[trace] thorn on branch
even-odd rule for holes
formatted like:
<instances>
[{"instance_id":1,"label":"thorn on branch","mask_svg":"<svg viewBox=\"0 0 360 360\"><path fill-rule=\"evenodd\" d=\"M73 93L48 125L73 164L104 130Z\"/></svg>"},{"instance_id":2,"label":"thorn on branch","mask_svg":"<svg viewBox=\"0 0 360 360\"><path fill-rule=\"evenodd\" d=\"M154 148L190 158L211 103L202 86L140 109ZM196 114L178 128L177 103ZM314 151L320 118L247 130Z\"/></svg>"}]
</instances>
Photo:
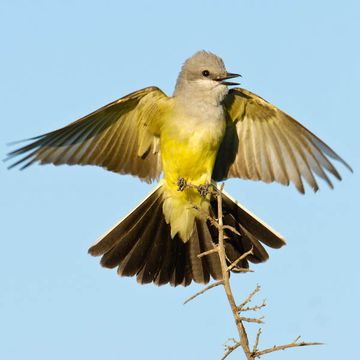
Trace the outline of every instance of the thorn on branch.
<instances>
[{"instance_id":1,"label":"thorn on branch","mask_svg":"<svg viewBox=\"0 0 360 360\"><path fill-rule=\"evenodd\" d=\"M298 341L301 337L300 335L298 336L294 339L292 343L297 343Z\"/></svg>"}]
</instances>

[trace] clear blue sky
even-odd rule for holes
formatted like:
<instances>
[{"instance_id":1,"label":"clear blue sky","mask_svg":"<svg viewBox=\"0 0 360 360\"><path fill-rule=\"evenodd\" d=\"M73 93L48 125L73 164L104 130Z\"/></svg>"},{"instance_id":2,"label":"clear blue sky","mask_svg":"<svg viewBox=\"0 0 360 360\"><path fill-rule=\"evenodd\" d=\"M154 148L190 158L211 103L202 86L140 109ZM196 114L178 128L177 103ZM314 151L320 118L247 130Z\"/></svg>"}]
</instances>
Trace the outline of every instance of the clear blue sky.
<instances>
[{"instance_id":1,"label":"clear blue sky","mask_svg":"<svg viewBox=\"0 0 360 360\"><path fill-rule=\"evenodd\" d=\"M0 152L2 159L11 148L5 144L58 128L127 93L149 85L156 85L171 95L181 63L198 49L207 49L222 56L229 70L243 74L242 86L254 91L289 113L322 138L352 165L355 171L352 175L339 165L344 179L331 190L323 182L319 193L302 196L293 188L239 180L226 182L226 190L285 236L289 242L285 248L271 252L271 259L266 263L255 267L255 274L231 277L239 300L259 283L264 286L258 300L268 300L262 345L267 346L289 341L301 334L305 340L326 342L324 347L295 349L266 357L270 359L330 359L355 358L354 347L358 340L360 294L359 289L359 158L360 6L358 1L178 1L46 1L0 0L1 86ZM45 360L82 359L218 359L223 352L222 343L237 334L222 290L218 288L186 306L181 303L201 287L196 285L186 288L139 286L133 278L119 278L114 271L101 268L97 259L87 255L87 249L99 236L143 198L153 188L131 177L113 174L94 167L35 166L23 172L7 170L5 164L0 165L1 188L0 333L0 358L8 360L27 359Z\"/></svg>"}]
</instances>

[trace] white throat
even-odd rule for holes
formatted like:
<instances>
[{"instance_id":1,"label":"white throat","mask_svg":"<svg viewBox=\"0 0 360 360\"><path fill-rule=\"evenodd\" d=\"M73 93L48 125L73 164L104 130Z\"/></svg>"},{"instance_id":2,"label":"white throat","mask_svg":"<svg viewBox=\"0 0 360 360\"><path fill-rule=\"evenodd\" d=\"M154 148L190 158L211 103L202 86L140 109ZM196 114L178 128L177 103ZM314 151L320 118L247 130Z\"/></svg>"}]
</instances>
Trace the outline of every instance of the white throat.
<instances>
[{"instance_id":1,"label":"white throat","mask_svg":"<svg viewBox=\"0 0 360 360\"><path fill-rule=\"evenodd\" d=\"M202 117L201 114L205 114L208 116L211 111L217 113L221 110L222 113L222 107L221 103L228 92L228 87L213 81L207 81L201 80L189 81L183 80L177 84L176 88L173 95L175 97L177 106L179 106L189 114Z\"/></svg>"}]
</instances>

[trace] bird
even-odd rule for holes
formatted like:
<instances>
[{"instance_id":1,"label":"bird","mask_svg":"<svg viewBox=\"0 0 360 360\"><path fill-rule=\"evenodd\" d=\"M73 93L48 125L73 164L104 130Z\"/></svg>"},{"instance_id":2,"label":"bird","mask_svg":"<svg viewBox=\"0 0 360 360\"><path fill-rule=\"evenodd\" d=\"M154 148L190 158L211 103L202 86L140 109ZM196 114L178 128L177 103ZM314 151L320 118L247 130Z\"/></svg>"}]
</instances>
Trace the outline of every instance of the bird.
<instances>
[{"instance_id":1,"label":"bird","mask_svg":"<svg viewBox=\"0 0 360 360\"><path fill-rule=\"evenodd\" d=\"M330 160L336 160L352 171L350 166L325 143L290 116L262 98L231 80L242 75L228 72L222 59L212 52L200 50L185 61L178 76L173 96L168 96L156 86L147 87L124 96L64 127L30 139L28 144L9 153L7 159L20 158L8 167L19 166L23 169L35 163L43 164L96 165L116 173L133 175L148 183L158 181L157 187L138 206L102 236L89 250L90 255L101 256L101 265L107 268L116 268L120 276L135 276L140 284L153 283L157 285L187 286L193 282L206 284L212 279L218 280L222 278L221 266L216 253L201 257L197 256L218 246L218 233L211 220L218 216L216 198L212 192L203 190L229 178L240 178L287 185L292 183L301 194L305 192L304 180L315 192L319 189L318 178L322 179L332 188L331 174L341 181L341 176ZM250 249L253 253L240 261L231 271L236 272L249 267L249 262L258 263L266 261L269 256L264 246L278 249L287 243L281 235L224 192L223 197L223 223L229 227L225 231L226 260L229 265Z\"/></svg>"}]
</instances>

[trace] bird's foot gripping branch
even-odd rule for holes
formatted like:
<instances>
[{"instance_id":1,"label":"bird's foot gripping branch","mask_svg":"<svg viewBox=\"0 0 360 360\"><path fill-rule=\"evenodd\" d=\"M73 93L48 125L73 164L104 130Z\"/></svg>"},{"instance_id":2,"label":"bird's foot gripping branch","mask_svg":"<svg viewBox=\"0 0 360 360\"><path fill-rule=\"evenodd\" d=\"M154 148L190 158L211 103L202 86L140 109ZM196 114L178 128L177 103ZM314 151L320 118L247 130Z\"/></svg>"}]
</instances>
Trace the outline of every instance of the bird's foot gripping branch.
<instances>
[{"instance_id":1,"label":"bird's foot gripping branch","mask_svg":"<svg viewBox=\"0 0 360 360\"><path fill-rule=\"evenodd\" d=\"M196 189L203 198L204 198L210 193L214 195L216 195L216 187L212 184L208 183L200 185L195 185L187 182L184 178L180 177L179 177L177 181L178 191L183 191L187 188L191 188Z\"/></svg>"},{"instance_id":2,"label":"bird's foot gripping branch","mask_svg":"<svg viewBox=\"0 0 360 360\"><path fill-rule=\"evenodd\" d=\"M237 272L249 272L249 269L239 267L238 264L249 256L253 254L253 248L243 254L229 265L225 250L224 242L225 236L224 232L225 228L236 233L237 230L228 226L223 224L222 197L222 193L224 185L222 184L220 188L213 187L212 193L217 197L218 215L218 219L211 219L211 223L218 229L218 243L213 249L199 254L199 258L212 254L217 253L221 264L222 274L222 279L211 284L186 300L184 305L212 288L222 285L225 291L233 316L237 328L239 339L230 338L231 344L225 344L225 352L220 360L225 359L234 351L238 348L242 348L247 360L259 358L270 353L294 347L317 345L322 345L318 342L299 342L300 335L291 342L283 345L274 345L273 347L262 349L259 348L260 338L262 331L261 327L258 329L254 343L251 347L248 336L244 323L250 323L263 324L263 317L252 317L242 316L246 312L255 312L266 306L265 300L260 304L252 306L249 305L253 298L260 290L259 284L240 305L237 305L232 291L230 280L230 272L236 268ZM185 182L182 191L187 187L199 188Z\"/></svg>"}]
</instances>

